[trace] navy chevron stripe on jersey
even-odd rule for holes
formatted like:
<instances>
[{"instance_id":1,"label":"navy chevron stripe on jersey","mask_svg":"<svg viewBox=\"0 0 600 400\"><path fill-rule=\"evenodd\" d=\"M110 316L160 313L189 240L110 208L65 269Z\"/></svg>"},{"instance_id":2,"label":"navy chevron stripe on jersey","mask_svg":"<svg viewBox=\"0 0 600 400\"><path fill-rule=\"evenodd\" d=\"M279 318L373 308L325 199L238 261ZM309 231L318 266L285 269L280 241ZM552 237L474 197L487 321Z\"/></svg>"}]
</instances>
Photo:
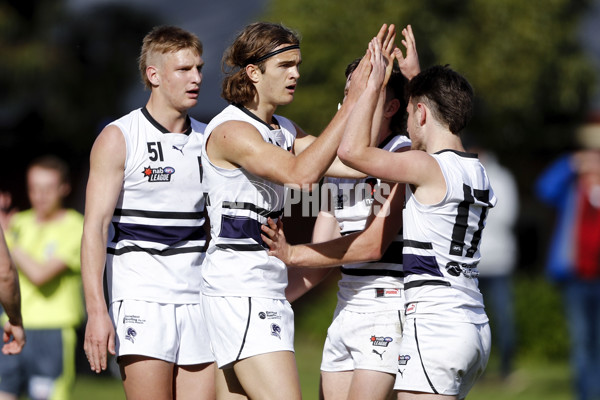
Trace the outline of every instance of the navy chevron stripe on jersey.
<instances>
[{"instance_id":1,"label":"navy chevron stripe on jersey","mask_svg":"<svg viewBox=\"0 0 600 400\"><path fill-rule=\"evenodd\" d=\"M369 269L349 268L341 267L341 272L348 275L357 276L386 276L402 278L405 276L404 271L381 269Z\"/></svg>"},{"instance_id":2,"label":"navy chevron stripe on jersey","mask_svg":"<svg viewBox=\"0 0 600 400\"><path fill-rule=\"evenodd\" d=\"M150 248L145 248L135 245L130 246L126 246L118 249L112 248L107 248L107 253L117 256L122 255L127 253L138 252L146 253L151 255L162 256L170 256L182 254L198 253L206 251L206 246L196 246L180 248L167 248L163 250L154 249Z\"/></svg>"},{"instance_id":3,"label":"navy chevron stripe on jersey","mask_svg":"<svg viewBox=\"0 0 600 400\"><path fill-rule=\"evenodd\" d=\"M404 289L407 290L413 288L427 286L452 286L449 282L441 280L414 280L416 281L411 281L404 284Z\"/></svg>"},{"instance_id":4,"label":"navy chevron stripe on jersey","mask_svg":"<svg viewBox=\"0 0 600 400\"><path fill-rule=\"evenodd\" d=\"M404 239L403 244L405 248L409 248L410 247L420 249L433 249L432 243L428 242L423 242L412 240Z\"/></svg>"},{"instance_id":5,"label":"navy chevron stripe on jersey","mask_svg":"<svg viewBox=\"0 0 600 400\"><path fill-rule=\"evenodd\" d=\"M264 251L266 247L264 245L254 244L226 244L220 243L215 245L218 248L226 250L243 251Z\"/></svg>"},{"instance_id":6,"label":"navy chevron stripe on jersey","mask_svg":"<svg viewBox=\"0 0 600 400\"><path fill-rule=\"evenodd\" d=\"M203 212L190 212L154 211L140 210L128 209L124 209L116 208L113 216L141 217L160 219L203 219Z\"/></svg>"},{"instance_id":7,"label":"navy chevron stripe on jersey","mask_svg":"<svg viewBox=\"0 0 600 400\"><path fill-rule=\"evenodd\" d=\"M405 252L403 260L404 271L406 275L415 274L429 274L433 276L438 276L442 277L443 275L438 266L435 256L424 256L412 254L406 254Z\"/></svg>"},{"instance_id":8,"label":"navy chevron stripe on jersey","mask_svg":"<svg viewBox=\"0 0 600 400\"><path fill-rule=\"evenodd\" d=\"M251 239L260 244L265 245L261 237L261 223L258 221L249 217L222 215L221 222L221 230L219 234L219 238L238 239Z\"/></svg>"},{"instance_id":9,"label":"navy chevron stripe on jersey","mask_svg":"<svg viewBox=\"0 0 600 400\"><path fill-rule=\"evenodd\" d=\"M202 226L166 226L148 225L113 222L115 233L113 239L114 243L125 240L153 242L171 246L181 242L195 240L193 241L206 240L206 234Z\"/></svg>"}]
</instances>

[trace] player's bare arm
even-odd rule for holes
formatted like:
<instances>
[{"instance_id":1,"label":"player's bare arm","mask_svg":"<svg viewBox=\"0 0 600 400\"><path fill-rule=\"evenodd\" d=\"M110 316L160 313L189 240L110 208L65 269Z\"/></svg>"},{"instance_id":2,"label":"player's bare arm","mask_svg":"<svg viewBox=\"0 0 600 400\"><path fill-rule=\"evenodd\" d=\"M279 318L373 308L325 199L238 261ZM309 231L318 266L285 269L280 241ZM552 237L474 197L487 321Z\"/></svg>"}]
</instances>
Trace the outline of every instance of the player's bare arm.
<instances>
[{"instance_id":1,"label":"player's bare arm","mask_svg":"<svg viewBox=\"0 0 600 400\"><path fill-rule=\"evenodd\" d=\"M286 240L282 223L269 220L267 225L262 226L262 238L270 249L269 254L279 258L290 267L322 268L357 262L374 261L380 259L402 225L402 212L404 200L404 184L393 184L389 194L383 203L374 202L371 214L364 231L354 233L325 242L296 245L289 245Z\"/></svg>"},{"instance_id":2,"label":"player's bare arm","mask_svg":"<svg viewBox=\"0 0 600 400\"><path fill-rule=\"evenodd\" d=\"M88 318L85 335L84 349L92 370L98 373L107 368L107 351L115 355L115 334L112 322L107 312L103 288L103 275L106 256L106 249L108 230L122 184L124 173L125 151L125 141L119 129L114 126L108 126L103 130L94 143L90 158L90 172L86 192L86 200L81 254L82 268L82 278Z\"/></svg>"},{"instance_id":3,"label":"player's bare arm","mask_svg":"<svg viewBox=\"0 0 600 400\"><path fill-rule=\"evenodd\" d=\"M2 350L3 354L19 354L25 344L25 336L21 312L21 300L18 276L16 269L11 260L2 230L0 228L0 303L8 317L8 321L5 322L3 329L3 343Z\"/></svg>"}]
</instances>

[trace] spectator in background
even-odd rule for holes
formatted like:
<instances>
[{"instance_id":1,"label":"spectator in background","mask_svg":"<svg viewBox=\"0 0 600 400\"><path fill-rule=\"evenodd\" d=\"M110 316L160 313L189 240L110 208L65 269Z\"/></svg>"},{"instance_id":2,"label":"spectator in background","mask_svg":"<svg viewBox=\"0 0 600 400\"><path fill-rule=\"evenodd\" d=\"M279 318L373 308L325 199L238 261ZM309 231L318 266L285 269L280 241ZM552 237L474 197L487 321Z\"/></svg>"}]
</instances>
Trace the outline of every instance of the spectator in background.
<instances>
[{"instance_id":1,"label":"spectator in background","mask_svg":"<svg viewBox=\"0 0 600 400\"><path fill-rule=\"evenodd\" d=\"M484 256L479 264L479 288L483 295L486 308L491 309L491 327L493 331L493 338L492 345L497 347L500 353L500 372L504 379L512 372L515 347L514 296L512 278L518 255L517 240L514 230L519 211L519 197L517 185L514 177L510 171L499 163L495 154L480 148L471 148L472 152L478 153L481 162L485 168L495 192L500 194L498 203L493 211L488 216L485 229L486 233L482 238L481 251Z\"/></svg>"},{"instance_id":2,"label":"spectator in background","mask_svg":"<svg viewBox=\"0 0 600 400\"><path fill-rule=\"evenodd\" d=\"M600 399L600 334L600 254L600 148L580 150L560 157L545 170L537 180L535 188L540 199L555 208L557 212L556 226L549 250L547 264L547 273L552 280L559 282L567 309L566 316L571 338L571 361L574 372L577 400Z\"/></svg>"},{"instance_id":3,"label":"spectator in background","mask_svg":"<svg viewBox=\"0 0 600 400\"><path fill-rule=\"evenodd\" d=\"M83 216L75 210L64 208L63 201L70 192L69 169L64 161L54 156L45 156L33 161L27 169L27 192L32 208L12 215L7 222L4 214L1 219L6 222L6 236L8 247L19 272L20 288L22 296L23 318L27 327L26 332L28 343L20 355L14 356L0 355L0 399L17 399L26 392L32 399L69 399L75 376L76 329L82 321L83 309L81 294L80 259L80 246L83 223Z\"/></svg>"},{"instance_id":4,"label":"spectator in background","mask_svg":"<svg viewBox=\"0 0 600 400\"><path fill-rule=\"evenodd\" d=\"M6 313L8 320L4 323L3 332L3 342L2 353L7 355L20 353L25 343L25 335L22 323L21 302L18 275L17 271L10 257L5 241L3 232L0 228L0 305Z\"/></svg>"}]
</instances>

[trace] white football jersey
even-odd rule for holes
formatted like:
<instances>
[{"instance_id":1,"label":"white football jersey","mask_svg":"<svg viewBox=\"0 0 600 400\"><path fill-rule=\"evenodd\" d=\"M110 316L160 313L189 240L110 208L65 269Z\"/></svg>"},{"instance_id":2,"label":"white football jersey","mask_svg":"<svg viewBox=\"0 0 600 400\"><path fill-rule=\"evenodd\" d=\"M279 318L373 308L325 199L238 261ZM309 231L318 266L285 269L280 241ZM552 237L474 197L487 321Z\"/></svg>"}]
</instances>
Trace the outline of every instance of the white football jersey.
<instances>
[{"instance_id":1,"label":"white football jersey","mask_svg":"<svg viewBox=\"0 0 600 400\"><path fill-rule=\"evenodd\" d=\"M439 164L446 182L446 195L439 204L427 205L418 202L407 184L406 204L403 216L404 226L404 255L403 259L405 276L406 316L417 314L423 318L432 315L450 320L477 323L483 323L488 320L484 310L483 300L478 287L478 274L477 265L480 259L479 245L488 210L496 204L496 199L485 170L475 154L461 152L450 150L444 150L432 155Z\"/></svg>"},{"instance_id":2,"label":"white football jersey","mask_svg":"<svg viewBox=\"0 0 600 400\"><path fill-rule=\"evenodd\" d=\"M203 187L206 193L207 208L211 226L211 239L203 272L202 293L209 296L236 296L263 297L275 299L285 299L284 291L287 285L287 272L285 264L280 260L267 254L268 248L261 239L261 225L266 224L268 216L276 221L282 215L286 196L285 187L252 174L242 168L232 169L221 168L211 163L204 148L202 155L203 165ZM286 118L274 115L281 129L274 129L243 108L230 105L211 120L206 129L206 139L214 128L223 123L234 120L246 122L253 125L260 133L264 140L287 151L291 151L296 134L293 124Z\"/></svg>"},{"instance_id":3,"label":"white football jersey","mask_svg":"<svg viewBox=\"0 0 600 400\"><path fill-rule=\"evenodd\" d=\"M342 273L339 283L338 301L348 309L356 311L379 310L390 308L397 309L397 303L386 300L386 296L402 297L403 276L402 259L402 230L400 230L380 260L372 262L364 262L344 265L341 269ZM379 195L380 179L368 177L364 179L326 178L324 187L333 194L333 213L339 224L342 235L364 230L375 196ZM392 152L404 147L410 147L410 141L405 135L390 135L379 147ZM385 202L383 197L380 202ZM377 291L378 295L373 295Z\"/></svg>"},{"instance_id":4,"label":"white football jersey","mask_svg":"<svg viewBox=\"0 0 600 400\"><path fill-rule=\"evenodd\" d=\"M201 271L206 241L204 226L204 202L201 180L200 156L204 130L206 125L190 118L190 127L186 133L170 133L153 118L143 107L134 111L111 123L121 130L126 144L126 157L123 186L114 213L107 246L107 273L110 301L129 299L166 303L199 303Z\"/></svg>"}]
</instances>

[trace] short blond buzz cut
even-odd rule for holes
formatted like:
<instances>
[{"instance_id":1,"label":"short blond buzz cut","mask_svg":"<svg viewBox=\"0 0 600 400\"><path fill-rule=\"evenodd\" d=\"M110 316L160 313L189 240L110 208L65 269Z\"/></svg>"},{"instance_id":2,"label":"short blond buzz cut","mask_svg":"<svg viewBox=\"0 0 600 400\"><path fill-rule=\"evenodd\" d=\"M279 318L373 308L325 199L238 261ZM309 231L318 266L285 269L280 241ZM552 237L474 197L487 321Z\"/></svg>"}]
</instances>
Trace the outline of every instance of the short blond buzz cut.
<instances>
[{"instance_id":1,"label":"short blond buzz cut","mask_svg":"<svg viewBox=\"0 0 600 400\"><path fill-rule=\"evenodd\" d=\"M138 62L142 81L147 89L151 89L153 84L147 79L146 70L152 57L158 54L174 53L181 50L188 49L195 51L200 57L203 52L203 47L202 43L196 35L179 27L173 26L156 26L144 37Z\"/></svg>"}]
</instances>

